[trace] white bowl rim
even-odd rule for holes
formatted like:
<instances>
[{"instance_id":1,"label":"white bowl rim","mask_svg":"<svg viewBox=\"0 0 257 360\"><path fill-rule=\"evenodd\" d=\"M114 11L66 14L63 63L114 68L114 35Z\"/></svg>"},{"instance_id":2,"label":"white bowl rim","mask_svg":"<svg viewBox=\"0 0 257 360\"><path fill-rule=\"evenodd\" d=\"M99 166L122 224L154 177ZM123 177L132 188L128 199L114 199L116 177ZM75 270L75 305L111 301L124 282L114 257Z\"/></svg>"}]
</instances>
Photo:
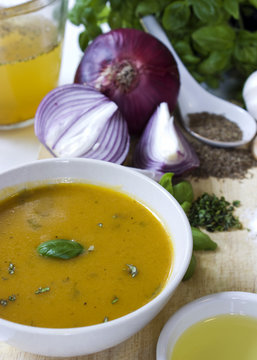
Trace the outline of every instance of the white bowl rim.
<instances>
[{"instance_id":1,"label":"white bowl rim","mask_svg":"<svg viewBox=\"0 0 257 360\"><path fill-rule=\"evenodd\" d=\"M109 162L100 160L83 158L51 158L47 159L38 160L23 164L7 170L1 173L0 176L28 168L54 162L63 163L75 162L80 163L92 163L115 168L120 168L124 171L134 175L133 176L141 178L153 184L153 186L158 187L158 190L169 196L175 208L183 219L187 235L187 247L185 250L185 256L182 270L180 276L173 280L172 284L168 283L160 293L153 299L138 309L128 314L116 319L107 322L94 325L70 328L58 328L36 327L25 325L0 318L0 326L2 325L8 328L19 330L26 333L54 335L58 336L73 335L80 333L93 332L100 328L109 327L115 327L142 312L147 312L148 308L154 306L156 302L162 301L163 298L166 298L167 294L171 288L176 289L183 277L190 263L193 246L190 224L189 223L186 215L182 208L177 201L168 191L155 181L146 176L135 169Z\"/></svg>"},{"instance_id":2,"label":"white bowl rim","mask_svg":"<svg viewBox=\"0 0 257 360\"><path fill-rule=\"evenodd\" d=\"M211 303L218 301L225 301L229 302L234 301L253 301L257 303L257 294L255 293L240 291L223 291L204 296L194 300L186 304L177 310L168 320L163 327L158 339L156 350L156 360L167 360L167 353L170 339L174 330L181 320L183 318L187 316L187 314L194 313L195 309L201 306L201 304L209 305L211 310ZM225 313L220 310L215 311L216 316ZM194 323L196 323L202 319L196 317ZM235 311L235 315L240 313ZM186 329L190 327L190 323L186 328ZM207 318L208 316L204 317Z\"/></svg>"}]
</instances>

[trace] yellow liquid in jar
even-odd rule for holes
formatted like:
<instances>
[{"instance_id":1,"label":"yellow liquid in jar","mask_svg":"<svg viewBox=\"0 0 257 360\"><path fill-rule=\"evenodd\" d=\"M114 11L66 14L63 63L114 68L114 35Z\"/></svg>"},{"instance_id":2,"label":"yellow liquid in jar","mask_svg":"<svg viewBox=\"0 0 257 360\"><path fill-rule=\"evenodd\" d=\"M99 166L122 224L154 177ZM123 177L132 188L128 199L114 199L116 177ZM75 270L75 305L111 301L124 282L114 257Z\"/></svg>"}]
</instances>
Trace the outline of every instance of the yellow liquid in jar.
<instances>
[{"instance_id":1,"label":"yellow liquid in jar","mask_svg":"<svg viewBox=\"0 0 257 360\"><path fill-rule=\"evenodd\" d=\"M33 118L40 102L48 92L57 86L59 74L61 58L61 44L57 39L57 30L53 23L48 20L41 17L35 17L28 22L11 20L0 22L0 125L10 125L24 121Z\"/></svg>"},{"instance_id":2,"label":"yellow liquid in jar","mask_svg":"<svg viewBox=\"0 0 257 360\"><path fill-rule=\"evenodd\" d=\"M221 315L216 317L207 319L193 325L184 332L175 344L174 349L169 360L253 360L257 360L257 320L248 316L238 315Z\"/></svg>"}]
</instances>

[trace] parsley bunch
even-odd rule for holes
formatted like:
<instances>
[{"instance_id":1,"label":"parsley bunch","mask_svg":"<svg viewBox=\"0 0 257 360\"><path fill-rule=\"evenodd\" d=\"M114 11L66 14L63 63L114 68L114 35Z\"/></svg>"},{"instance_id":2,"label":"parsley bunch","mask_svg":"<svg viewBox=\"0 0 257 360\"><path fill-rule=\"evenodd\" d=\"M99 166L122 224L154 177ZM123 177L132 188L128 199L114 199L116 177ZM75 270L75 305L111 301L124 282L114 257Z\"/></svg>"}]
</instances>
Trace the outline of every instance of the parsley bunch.
<instances>
[{"instance_id":1,"label":"parsley bunch","mask_svg":"<svg viewBox=\"0 0 257 360\"><path fill-rule=\"evenodd\" d=\"M228 71L236 72L236 78L242 86L247 76L257 69L257 0L137 0L76 0L75 4L69 15L70 21L76 25L84 25L84 30L79 37L80 48L84 51L90 41L102 32L101 24L107 23L111 29L126 27L141 29L140 18L146 15L154 14L163 27L180 57L191 73L200 83L204 82L214 88L218 86Z\"/></svg>"}]
</instances>

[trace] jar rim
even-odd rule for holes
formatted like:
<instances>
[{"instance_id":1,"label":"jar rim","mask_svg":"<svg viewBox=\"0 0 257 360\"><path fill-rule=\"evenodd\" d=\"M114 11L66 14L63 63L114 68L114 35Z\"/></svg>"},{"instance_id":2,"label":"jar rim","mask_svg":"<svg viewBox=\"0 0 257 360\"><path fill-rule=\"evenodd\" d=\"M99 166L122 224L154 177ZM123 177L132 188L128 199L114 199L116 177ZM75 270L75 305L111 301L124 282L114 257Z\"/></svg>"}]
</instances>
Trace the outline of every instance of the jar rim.
<instances>
[{"instance_id":1,"label":"jar rim","mask_svg":"<svg viewBox=\"0 0 257 360\"><path fill-rule=\"evenodd\" d=\"M33 12L41 9L56 1L57 0L30 0L26 2L21 4L10 7L8 7L0 8L0 19L6 19L8 18Z\"/></svg>"}]
</instances>

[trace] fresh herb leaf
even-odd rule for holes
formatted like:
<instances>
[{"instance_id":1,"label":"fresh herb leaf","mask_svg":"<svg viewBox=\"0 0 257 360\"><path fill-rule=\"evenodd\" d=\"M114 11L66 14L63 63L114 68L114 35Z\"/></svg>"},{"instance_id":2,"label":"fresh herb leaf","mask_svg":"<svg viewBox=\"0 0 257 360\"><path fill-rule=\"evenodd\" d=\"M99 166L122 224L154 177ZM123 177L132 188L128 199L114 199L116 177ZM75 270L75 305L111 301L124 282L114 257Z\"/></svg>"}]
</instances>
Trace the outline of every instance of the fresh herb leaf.
<instances>
[{"instance_id":1,"label":"fresh herb leaf","mask_svg":"<svg viewBox=\"0 0 257 360\"><path fill-rule=\"evenodd\" d=\"M39 294L44 293L50 291L50 287L44 287L46 288L39 287L35 292L35 294Z\"/></svg>"},{"instance_id":2,"label":"fresh herb leaf","mask_svg":"<svg viewBox=\"0 0 257 360\"><path fill-rule=\"evenodd\" d=\"M193 249L196 250L214 250L217 248L217 244L212 240L210 238L207 234L202 232L202 231L197 228L193 227L191 227L193 239Z\"/></svg>"},{"instance_id":3,"label":"fresh herb leaf","mask_svg":"<svg viewBox=\"0 0 257 360\"><path fill-rule=\"evenodd\" d=\"M116 295L111 302L113 304L117 303L119 300L119 299Z\"/></svg>"},{"instance_id":4,"label":"fresh herb leaf","mask_svg":"<svg viewBox=\"0 0 257 360\"><path fill-rule=\"evenodd\" d=\"M4 299L0 299L0 305L3 306L7 306L8 302L8 301Z\"/></svg>"},{"instance_id":5,"label":"fresh herb leaf","mask_svg":"<svg viewBox=\"0 0 257 360\"><path fill-rule=\"evenodd\" d=\"M131 264L126 264L129 269L129 273L130 273L132 278L133 278L138 274L138 270L137 270L136 266L135 266Z\"/></svg>"},{"instance_id":6,"label":"fresh herb leaf","mask_svg":"<svg viewBox=\"0 0 257 360\"><path fill-rule=\"evenodd\" d=\"M189 20L190 16L190 8L188 7L188 3L185 1L175 1L166 7L162 18L162 23L165 29L172 31L175 31L182 28L186 26Z\"/></svg>"},{"instance_id":7,"label":"fresh herb leaf","mask_svg":"<svg viewBox=\"0 0 257 360\"><path fill-rule=\"evenodd\" d=\"M187 216L190 210L191 206L192 203L187 201L186 201L184 201L181 205L182 208L186 214Z\"/></svg>"},{"instance_id":8,"label":"fresh herb leaf","mask_svg":"<svg viewBox=\"0 0 257 360\"><path fill-rule=\"evenodd\" d=\"M177 184L173 186L173 194L176 200L181 204L185 202L187 202L192 203L192 202L194 198L193 189L191 183L187 181L182 181Z\"/></svg>"},{"instance_id":9,"label":"fresh herb leaf","mask_svg":"<svg viewBox=\"0 0 257 360\"><path fill-rule=\"evenodd\" d=\"M172 196L173 194L173 192L172 179L174 175L174 173L168 172L170 173L165 173L161 178L159 182L159 184L165 188Z\"/></svg>"},{"instance_id":10,"label":"fresh herb leaf","mask_svg":"<svg viewBox=\"0 0 257 360\"><path fill-rule=\"evenodd\" d=\"M190 263L188 268L183 278L183 281L189 280L193 275L196 267L196 258L193 252L192 255Z\"/></svg>"},{"instance_id":11,"label":"fresh herb leaf","mask_svg":"<svg viewBox=\"0 0 257 360\"><path fill-rule=\"evenodd\" d=\"M80 244L74 240L58 239L53 239L55 240L50 240L40 244L37 249L37 251L40 255L48 257L52 257L64 259L70 259L77 256L83 252L84 251L84 247Z\"/></svg>"},{"instance_id":12,"label":"fresh herb leaf","mask_svg":"<svg viewBox=\"0 0 257 360\"><path fill-rule=\"evenodd\" d=\"M109 321L109 318L106 316L105 315L103 322L105 323Z\"/></svg>"},{"instance_id":13,"label":"fresh herb leaf","mask_svg":"<svg viewBox=\"0 0 257 360\"><path fill-rule=\"evenodd\" d=\"M8 298L9 301L15 301L16 299L16 295L10 295Z\"/></svg>"}]
</instances>

